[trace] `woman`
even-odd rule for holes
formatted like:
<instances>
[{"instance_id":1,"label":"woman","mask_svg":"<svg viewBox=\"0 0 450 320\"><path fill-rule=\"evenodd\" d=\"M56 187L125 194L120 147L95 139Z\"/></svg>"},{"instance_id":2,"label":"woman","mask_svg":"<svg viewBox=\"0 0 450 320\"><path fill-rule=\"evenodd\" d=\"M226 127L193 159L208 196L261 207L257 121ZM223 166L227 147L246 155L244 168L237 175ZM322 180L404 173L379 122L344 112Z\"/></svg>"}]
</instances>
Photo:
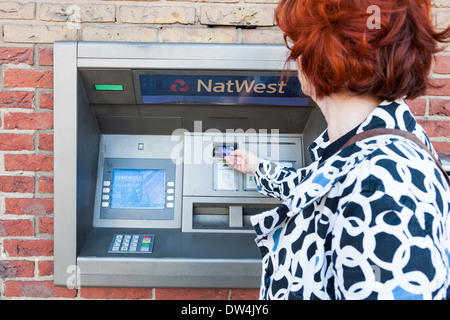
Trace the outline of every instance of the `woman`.
<instances>
[{"instance_id":1,"label":"woman","mask_svg":"<svg viewBox=\"0 0 450 320\"><path fill-rule=\"evenodd\" d=\"M380 135L344 146L354 135L373 129L399 129L413 134L437 157L425 132L415 120L403 98L413 99L425 93L433 56L438 51L438 42L444 42L450 36L450 27L439 33L434 30L430 18L430 0L355 1L349 0L282 0L277 9L277 23L291 42L289 59L296 61L303 90L315 100L327 120L327 130L309 147L313 163L308 167L296 171L259 158L246 150L238 150L226 159L235 169L247 173L254 173L259 191L284 202L279 207L252 217L252 221L263 258L263 275L260 295L261 299L445 299L450 297L450 188L437 164L426 150L410 140L396 135ZM380 17L372 16L373 12L380 12ZM377 19L374 24L367 23L371 19ZM380 9L368 12L369 7Z\"/></svg>"}]
</instances>

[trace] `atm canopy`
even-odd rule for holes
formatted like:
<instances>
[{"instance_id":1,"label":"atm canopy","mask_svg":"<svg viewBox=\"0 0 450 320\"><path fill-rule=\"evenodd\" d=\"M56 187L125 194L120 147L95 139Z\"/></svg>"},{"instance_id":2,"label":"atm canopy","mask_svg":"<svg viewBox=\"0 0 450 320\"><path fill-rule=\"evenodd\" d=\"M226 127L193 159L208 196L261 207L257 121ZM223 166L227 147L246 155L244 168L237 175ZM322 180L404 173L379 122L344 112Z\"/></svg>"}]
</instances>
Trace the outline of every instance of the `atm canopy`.
<instances>
[{"instance_id":1,"label":"atm canopy","mask_svg":"<svg viewBox=\"0 0 450 320\"><path fill-rule=\"evenodd\" d=\"M203 131L214 128L222 131L233 128L240 128L244 130L278 129L282 133L301 133L305 126L313 106L311 99L303 94L294 69L289 70L293 65L286 63L287 49L274 45L179 44L87 43L78 43L77 65L88 100L95 114L102 133L139 134L170 134L175 130L181 128L193 130L195 121L201 121Z\"/></svg>"}]
</instances>

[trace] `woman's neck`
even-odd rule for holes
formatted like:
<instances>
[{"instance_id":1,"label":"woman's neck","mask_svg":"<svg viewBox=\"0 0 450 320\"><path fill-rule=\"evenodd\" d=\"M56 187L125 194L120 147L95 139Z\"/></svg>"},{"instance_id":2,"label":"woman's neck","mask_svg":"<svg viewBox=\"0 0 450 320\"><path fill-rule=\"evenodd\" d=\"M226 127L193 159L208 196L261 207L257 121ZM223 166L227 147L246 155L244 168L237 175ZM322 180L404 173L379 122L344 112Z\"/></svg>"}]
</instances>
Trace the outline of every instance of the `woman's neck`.
<instances>
[{"instance_id":1,"label":"woman's neck","mask_svg":"<svg viewBox=\"0 0 450 320\"><path fill-rule=\"evenodd\" d=\"M316 101L326 119L328 126L328 135L332 143L353 129L364 121L368 116L381 102L381 100L370 96L358 96L343 92L341 93L337 93Z\"/></svg>"}]
</instances>

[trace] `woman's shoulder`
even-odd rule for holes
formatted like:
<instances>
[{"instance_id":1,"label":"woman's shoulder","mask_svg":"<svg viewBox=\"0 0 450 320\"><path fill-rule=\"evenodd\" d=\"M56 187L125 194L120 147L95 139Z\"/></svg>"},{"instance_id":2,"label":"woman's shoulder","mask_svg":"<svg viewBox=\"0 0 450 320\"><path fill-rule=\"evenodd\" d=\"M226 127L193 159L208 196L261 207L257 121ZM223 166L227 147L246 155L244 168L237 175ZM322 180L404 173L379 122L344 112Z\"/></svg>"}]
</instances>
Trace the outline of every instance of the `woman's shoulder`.
<instances>
[{"instance_id":1,"label":"woman's shoulder","mask_svg":"<svg viewBox=\"0 0 450 320\"><path fill-rule=\"evenodd\" d=\"M443 175L436 163L429 153L413 142L409 140L400 138L396 138L379 145L366 155L365 159L356 166L352 174L360 183L361 189L367 189L390 190L401 193L411 193L422 196L427 193L445 193L449 192L449 187L445 180Z\"/></svg>"}]
</instances>

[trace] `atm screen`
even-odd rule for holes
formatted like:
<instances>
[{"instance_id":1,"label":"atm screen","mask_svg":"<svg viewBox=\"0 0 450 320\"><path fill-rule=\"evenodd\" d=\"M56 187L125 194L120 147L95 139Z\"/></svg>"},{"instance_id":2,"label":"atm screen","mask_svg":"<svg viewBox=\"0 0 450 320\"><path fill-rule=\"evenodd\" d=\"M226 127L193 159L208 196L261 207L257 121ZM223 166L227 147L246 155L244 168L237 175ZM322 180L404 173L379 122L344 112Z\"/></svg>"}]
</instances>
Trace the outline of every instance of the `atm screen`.
<instances>
[{"instance_id":1,"label":"atm screen","mask_svg":"<svg viewBox=\"0 0 450 320\"><path fill-rule=\"evenodd\" d=\"M111 209L163 209L165 206L165 184L166 174L165 170L153 170L147 169L143 170L135 169L113 169L111 188Z\"/></svg>"}]
</instances>

